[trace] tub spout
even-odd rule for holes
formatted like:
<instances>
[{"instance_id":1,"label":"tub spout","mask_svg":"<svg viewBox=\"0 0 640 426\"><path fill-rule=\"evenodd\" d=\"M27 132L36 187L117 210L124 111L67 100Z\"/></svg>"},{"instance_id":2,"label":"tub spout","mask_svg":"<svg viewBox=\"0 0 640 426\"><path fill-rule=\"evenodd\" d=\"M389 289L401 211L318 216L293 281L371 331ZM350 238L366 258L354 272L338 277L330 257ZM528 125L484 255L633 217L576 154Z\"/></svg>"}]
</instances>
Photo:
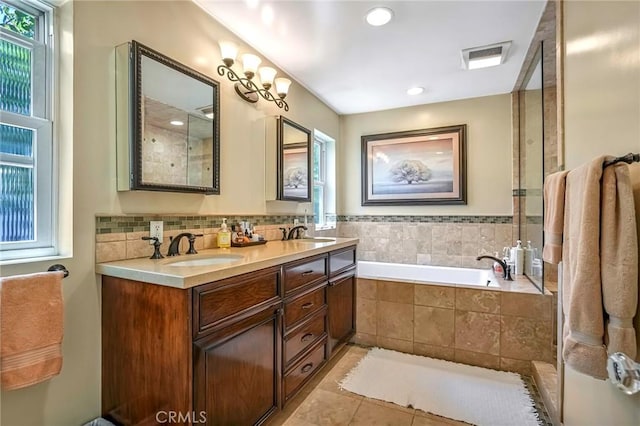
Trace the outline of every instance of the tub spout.
<instances>
[{"instance_id":1,"label":"tub spout","mask_svg":"<svg viewBox=\"0 0 640 426\"><path fill-rule=\"evenodd\" d=\"M503 270L503 279L507 280L508 281L513 281L513 278L511 276L510 266L505 262L502 260L490 255L481 255L476 258L477 262L483 259L491 259L497 262L502 266Z\"/></svg>"}]
</instances>

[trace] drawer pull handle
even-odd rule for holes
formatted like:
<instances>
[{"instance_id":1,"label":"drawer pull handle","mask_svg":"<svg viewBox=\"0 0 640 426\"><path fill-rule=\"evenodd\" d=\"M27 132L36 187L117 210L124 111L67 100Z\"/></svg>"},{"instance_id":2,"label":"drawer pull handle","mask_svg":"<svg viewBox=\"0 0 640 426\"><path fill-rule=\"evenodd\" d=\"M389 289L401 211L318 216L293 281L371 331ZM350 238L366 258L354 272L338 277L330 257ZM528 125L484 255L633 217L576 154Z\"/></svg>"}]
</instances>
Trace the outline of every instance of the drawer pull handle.
<instances>
[{"instance_id":1,"label":"drawer pull handle","mask_svg":"<svg viewBox=\"0 0 640 426\"><path fill-rule=\"evenodd\" d=\"M312 369L313 365L313 363L308 363L301 368L301 372L304 373L305 373Z\"/></svg>"},{"instance_id":2,"label":"drawer pull handle","mask_svg":"<svg viewBox=\"0 0 640 426\"><path fill-rule=\"evenodd\" d=\"M306 310L306 309L310 309L314 304L313 302L308 302L304 304L301 307L301 309Z\"/></svg>"},{"instance_id":3,"label":"drawer pull handle","mask_svg":"<svg viewBox=\"0 0 640 426\"><path fill-rule=\"evenodd\" d=\"M301 342L306 342L312 339L313 339L314 335L311 333L307 333L301 337Z\"/></svg>"},{"instance_id":4,"label":"drawer pull handle","mask_svg":"<svg viewBox=\"0 0 640 426\"><path fill-rule=\"evenodd\" d=\"M308 270L310 271L306 271L301 274L302 276L306 276L314 273L314 271L312 270Z\"/></svg>"}]
</instances>

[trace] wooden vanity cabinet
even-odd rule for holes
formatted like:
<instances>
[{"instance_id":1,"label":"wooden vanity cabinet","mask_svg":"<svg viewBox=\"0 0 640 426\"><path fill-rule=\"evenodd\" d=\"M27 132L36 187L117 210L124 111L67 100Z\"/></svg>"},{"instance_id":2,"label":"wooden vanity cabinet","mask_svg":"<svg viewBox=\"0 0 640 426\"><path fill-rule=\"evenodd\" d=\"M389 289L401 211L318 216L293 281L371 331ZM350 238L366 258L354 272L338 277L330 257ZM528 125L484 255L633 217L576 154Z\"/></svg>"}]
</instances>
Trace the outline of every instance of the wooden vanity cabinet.
<instances>
[{"instance_id":1,"label":"wooden vanity cabinet","mask_svg":"<svg viewBox=\"0 0 640 426\"><path fill-rule=\"evenodd\" d=\"M208 425L246 425L261 424L279 409L280 401L280 380L279 360L281 336L280 332L280 304L269 307L247 318L235 323L194 342L194 408L196 413L205 412Z\"/></svg>"},{"instance_id":2,"label":"wooden vanity cabinet","mask_svg":"<svg viewBox=\"0 0 640 426\"><path fill-rule=\"evenodd\" d=\"M194 341L193 345L194 409L196 413L206 412L207 425L246 425L261 424L280 409L280 393L281 321L282 313L280 267L274 267L200 286L193 289Z\"/></svg>"},{"instance_id":3,"label":"wooden vanity cabinet","mask_svg":"<svg viewBox=\"0 0 640 426\"><path fill-rule=\"evenodd\" d=\"M189 289L182 289L107 276L102 277L102 414L118 425L159 424L158 413L183 413L177 424L238 425L263 424L282 408L353 334L355 321L355 246L197 286Z\"/></svg>"},{"instance_id":4,"label":"wooden vanity cabinet","mask_svg":"<svg viewBox=\"0 0 640 426\"><path fill-rule=\"evenodd\" d=\"M328 344L329 356L336 352L343 344L347 343L355 333L356 303L356 247L352 246L344 249L334 251L329 253L329 279L327 292L328 308Z\"/></svg>"}]
</instances>

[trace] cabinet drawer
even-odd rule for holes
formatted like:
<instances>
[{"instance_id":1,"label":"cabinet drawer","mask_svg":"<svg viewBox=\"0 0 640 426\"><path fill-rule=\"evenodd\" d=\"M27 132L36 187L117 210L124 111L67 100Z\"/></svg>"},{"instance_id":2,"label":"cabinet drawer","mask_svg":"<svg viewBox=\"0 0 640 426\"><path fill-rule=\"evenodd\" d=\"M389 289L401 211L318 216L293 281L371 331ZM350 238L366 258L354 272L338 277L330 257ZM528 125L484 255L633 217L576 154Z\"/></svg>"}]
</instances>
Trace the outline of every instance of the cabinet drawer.
<instances>
[{"instance_id":1,"label":"cabinet drawer","mask_svg":"<svg viewBox=\"0 0 640 426\"><path fill-rule=\"evenodd\" d=\"M284 278L285 294L286 294L298 288L316 281L319 282L327 278L326 263L326 255L298 263L288 264L284 269Z\"/></svg>"},{"instance_id":2,"label":"cabinet drawer","mask_svg":"<svg viewBox=\"0 0 640 426\"><path fill-rule=\"evenodd\" d=\"M294 324L321 308L325 305L326 297L326 286L324 286L305 294L285 304L285 328L289 328Z\"/></svg>"},{"instance_id":3,"label":"cabinet drawer","mask_svg":"<svg viewBox=\"0 0 640 426\"><path fill-rule=\"evenodd\" d=\"M278 288L280 275L279 268L271 268L255 273L251 273L238 276L194 288L194 329L197 338L206 330L214 327L230 318L243 313L249 313L254 308L258 308L278 301L280 297Z\"/></svg>"},{"instance_id":4,"label":"cabinet drawer","mask_svg":"<svg viewBox=\"0 0 640 426\"><path fill-rule=\"evenodd\" d=\"M295 365L285 377L284 382L285 399L289 399L316 370L324 363L325 357L325 344L321 344L307 356Z\"/></svg>"},{"instance_id":5,"label":"cabinet drawer","mask_svg":"<svg viewBox=\"0 0 640 426\"><path fill-rule=\"evenodd\" d=\"M284 360L285 366L305 349L312 345L316 340L325 335L325 310L310 319L293 332L291 335L285 338L284 349Z\"/></svg>"},{"instance_id":6,"label":"cabinet drawer","mask_svg":"<svg viewBox=\"0 0 640 426\"><path fill-rule=\"evenodd\" d=\"M330 253L329 258L329 267L330 275L332 276L340 272L355 266L356 264L356 247L350 247L347 249L342 251Z\"/></svg>"}]
</instances>

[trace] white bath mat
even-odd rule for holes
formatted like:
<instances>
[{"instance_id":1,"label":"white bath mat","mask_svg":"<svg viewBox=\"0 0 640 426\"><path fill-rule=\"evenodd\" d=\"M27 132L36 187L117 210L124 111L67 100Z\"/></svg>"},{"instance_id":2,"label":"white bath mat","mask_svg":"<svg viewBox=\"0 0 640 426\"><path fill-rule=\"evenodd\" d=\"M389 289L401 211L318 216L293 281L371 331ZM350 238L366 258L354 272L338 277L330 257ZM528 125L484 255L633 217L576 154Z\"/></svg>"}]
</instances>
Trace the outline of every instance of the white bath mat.
<instances>
[{"instance_id":1,"label":"white bath mat","mask_svg":"<svg viewBox=\"0 0 640 426\"><path fill-rule=\"evenodd\" d=\"M405 407L410 406L430 413L480 426L539 426L533 402L520 376L514 373L503 372L377 348L370 350L360 362L345 378L340 385L346 390L368 397L394 403Z\"/></svg>"}]
</instances>

